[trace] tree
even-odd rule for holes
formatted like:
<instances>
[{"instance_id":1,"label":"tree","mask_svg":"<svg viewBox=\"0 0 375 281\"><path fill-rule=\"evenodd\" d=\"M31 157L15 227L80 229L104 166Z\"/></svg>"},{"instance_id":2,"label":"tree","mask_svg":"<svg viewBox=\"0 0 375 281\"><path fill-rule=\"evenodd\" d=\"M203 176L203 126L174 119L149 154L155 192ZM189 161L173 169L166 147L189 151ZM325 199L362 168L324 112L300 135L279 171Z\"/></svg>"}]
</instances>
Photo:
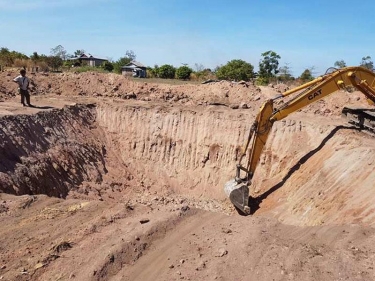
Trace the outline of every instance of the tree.
<instances>
[{"instance_id":1,"label":"tree","mask_svg":"<svg viewBox=\"0 0 375 281\"><path fill-rule=\"evenodd\" d=\"M124 66L131 62L131 59L127 57L120 57L117 61L113 63L114 69L115 72L121 74L122 68Z\"/></svg>"},{"instance_id":2,"label":"tree","mask_svg":"<svg viewBox=\"0 0 375 281\"><path fill-rule=\"evenodd\" d=\"M111 72L114 68L114 67L112 63L108 61L104 61L106 62L102 63L101 67L105 70Z\"/></svg>"},{"instance_id":3,"label":"tree","mask_svg":"<svg viewBox=\"0 0 375 281\"><path fill-rule=\"evenodd\" d=\"M190 79L190 74L192 73L192 69L189 67L185 65L180 67L176 70L176 78L179 79L186 80Z\"/></svg>"},{"instance_id":4,"label":"tree","mask_svg":"<svg viewBox=\"0 0 375 281\"><path fill-rule=\"evenodd\" d=\"M35 62L39 60L40 58L40 57L37 52L33 52L33 53L30 57L31 60Z\"/></svg>"},{"instance_id":5,"label":"tree","mask_svg":"<svg viewBox=\"0 0 375 281\"><path fill-rule=\"evenodd\" d=\"M129 57L130 61L132 61L136 59L136 55L135 55L134 51L130 50L127 50L125 54L128 59Z\"/></svg>"},{"instance_id":6,"label":"tree","mask_svg":"<svg viewBox=\"0 0 375 281\"><path fill-rule=\"evenodd\" d=\"M58 57L62 59L62 60L66 60L67 56L67 52L62 45L60 45L56 46L57 47L51 49L51 53L50 51L52 57Z\"/></svg>"},{"instance_id":7,"label":"tree","mask_svg":"<svg viewBox=\"0 0 375 281\"><path fill-rule=\"evenodd\" d=\"M11 66L13 63L13 58L12 60L11 54L8 48L3 47L1 48L0 49L0 64L7 66Z\"/></svg>"},{"instance_id":8,"label":"tree","mask_svg":"<svg viewBox=\"0 0 375 281\"><path fill-rule=\"evenodd\" d=\"M201 72L206 68L201 64L195 63L194 67L195 65L195 71L197 72Z\"/></svg>"},{"instance_id":9,"label":"tree","mask_svg":"<svg viewBox=\"0 0 375 281\"><path fill-rule=\"evenodd\" d=\"M150 67L147 67L146 72L147 70L147 77L149 78L153 78L158 77L158 69L159 69L158 65L155 65L154 68Z\"/></svg>"},{"instance_id":10,"label":"tree","mask_svg":"<svg viewBox=\"0 0 375 281\"><path fill-rule=\"evenodd\" d=\"M0 64L7 66L12 66L14 63L16 59L22 60L26 60L29 59L28 56L25 55L16 51L11 51L7 48L3 47L1 48L0 49Z\"/></svg>"},{"instance_id":11,"label":"tree","mask_svg":"<svg viewBox=\"0 0 375 281\"><path fill-rule=\"evenodd\" d=\"M290 67L289 68L289 63L285 63L285 65L284 66L279 68L279 74L278 78L279 80L284 82L289 81L294 79L291 74Z\"/></svg>"},{"instance_id":12,"label":"tree","mask_svg":"<svg viewBox=\"0 0 375 281\"><path fill-rule=\"evenodd\" d=\"M347 66L344 60L338 60L340 61L336 61L334 64L334 67L339 68L343 68Z\"/></svg>"},{"instance_id":13,"label":"tree","mask_svg":"<svg viewBox=\"0 0 375 281\"><path fill-rule=\"evenodd\" d=\"M375 69L374 68L374 66L373 61L372 61L370 56L365 56L367 57L363 57L361 62L360 65L361 66L371 70Z\"/></svg>"},{"instance_id":14,"label":"tree","mask_svg":"<svg viewBox=\"0 0 375 281\"><path fill-rule=\"evenodd\" d=\"M67 61L63 61L63 67L66 68L70 69L72 66L78 66L79 64L79 62L77 61L69 60L65 60Z\"/></svg>"},{"instance_id":15,"label":"tree","mask_svg":"<svg viewBox=\"0 0 375 281\"><path fill-rule=\"evenodd\" d=\"M238 81L242 80L247 81L254 77L254 71L253 73L254 68L251 64L239 59L235 59L228 62L226 65L218 67L216 70L216 75L218 79L230 80L234 80Z\"/></svg>"},{"instance_id":16,"label":"tree","mask_svg":"<svg viewBox=\"0 0 375 281\"><path fill-rule=\"evenodd\" d=\"M48 57L46 62L49 67L54 71L58 71L61 66L63 65L63 61L61 57L57 56L50 56Z\"/></svg>"},{"instance_id":17,"label":"tree","mask_svg":"<svg viewBox=\"0 0 375 281\"><path fill-rule=\"evenodd\" d=\"M312 80L315 78L312 75L312 73L310 69L305 69L304 71L299 78L300 79L304 82L307 82Z\"/></svg>"},{"instance_id":18,"label":"tree","mask_svg":"<svg viewBox=\"0 0 375 281\"><path fill-rule=\"evenodd\" d=\"M36 65L40 58L40 57L37 52L33 52L33 53L30 57L30 58L32 61L34 65Z\"/></svg>"},{"instance_id":19,"label":"tree","mask_svg":"<svg viewBox=\"0 0 375 281\"><path fill-rule=\"evenodd\" d=\"M155 63L153 70L152 71L152 75L153 73L154 77L158 77L159 69L160 67L156 64Z\"/></svg>"},{"instance_id":20,"label":"tree","mask_svg":"<svg viewBox=\"0 0 375 281\"><path fill-rule=\"evenodd\" d=\"M259 69L258 76L263 79L268 80L273 77L275 77L278 72L279 61L278 61L281 57L275 52L271 50L260 54L263 58L259 63Z\"/></svg>"},{"instance_id":21,"label":"tree","mask_svg":"<svg viewBox=\"0 0 375 281\"><path fill-rule=\"evenodd\" d=\"M159 78L170 79L174 79L176 70L172 65L165 64L160 67L159 66L158 72L158 76Z\"/></svg>"},{"instance_id":22,"label":"tree","mask_svg":"<svg viewBox=\"0 0 375 281\"><path fill-rule=\"evenodd\" d=\"M132 51L127 50L125 55L124 57L120 57L118 60L113 63L114 68L114 72L121 74L122 70L121 70L123 66L127 65L128 64L132 61L135 60L136 56L134 52Z\"/></svg>"},{"instance_id":23,"label":"tree","mask_svg":"<svg viewBox=\"0 0 375 281\"><path fill-rule=\"evenodd\" d=\"M80 50L76 50L74 53L74 57L78 57L85 53L85 50L81 49Z\"/></svg>"}]
</instances>

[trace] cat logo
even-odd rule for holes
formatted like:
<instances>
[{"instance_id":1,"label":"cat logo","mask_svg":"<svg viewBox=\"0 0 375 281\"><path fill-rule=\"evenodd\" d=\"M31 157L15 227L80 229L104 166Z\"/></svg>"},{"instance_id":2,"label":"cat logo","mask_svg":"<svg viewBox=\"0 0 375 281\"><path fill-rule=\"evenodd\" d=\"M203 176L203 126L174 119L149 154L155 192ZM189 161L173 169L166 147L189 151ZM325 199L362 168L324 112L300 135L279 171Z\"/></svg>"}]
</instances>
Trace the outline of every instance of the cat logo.
<instances>
[{"instance_id":1,"label":"cat logo","mask_svg":"<svg viewBox=\"0 0 375 281\"><path fill-rule=\"evenodd\" d=\"M308 96L308 100L311 100L318 96L322 94L322 90L320 89L315 92L309 95Z\"/></svg>"}]
</instances>

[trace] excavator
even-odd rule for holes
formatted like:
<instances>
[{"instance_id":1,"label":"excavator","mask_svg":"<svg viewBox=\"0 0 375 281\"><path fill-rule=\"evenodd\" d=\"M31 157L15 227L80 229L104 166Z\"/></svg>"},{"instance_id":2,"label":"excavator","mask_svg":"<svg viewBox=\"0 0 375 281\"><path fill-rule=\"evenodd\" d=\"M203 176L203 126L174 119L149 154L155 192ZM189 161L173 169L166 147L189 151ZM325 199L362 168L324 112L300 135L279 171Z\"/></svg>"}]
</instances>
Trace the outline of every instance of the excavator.
<instances>
[{"instance_id":1,"label":"excavator","mask_svg":"<svg viewBox=\"0 0 375 281\"><path fill-rule=\"evenodd\" d=\"M275 97L264 102L255 120L252 125L245 145L240 155L238 164L236 166L236 174L235 178L227 182L224 187L224 191L232 203L241 214L248 215L251 213L249 205L249 187L260 159L263 150L274 123L285 118L290 114L319 100L339 90L347 90L357 89L365 95L369 104L375 105L375 73L367 68L359 67L347 67L339 69L330 69L323 75L313 80L295 88L287 91ZM375 114L373 110L351 109L346 107L341 111L349 120L349 122L360 128L375 132ZM285 102L278 108L275 106L278 101L292 94L296 94L291 99ZM246 164L242 164L246 158L247 158Z\"/></svg>"}]
</instances>

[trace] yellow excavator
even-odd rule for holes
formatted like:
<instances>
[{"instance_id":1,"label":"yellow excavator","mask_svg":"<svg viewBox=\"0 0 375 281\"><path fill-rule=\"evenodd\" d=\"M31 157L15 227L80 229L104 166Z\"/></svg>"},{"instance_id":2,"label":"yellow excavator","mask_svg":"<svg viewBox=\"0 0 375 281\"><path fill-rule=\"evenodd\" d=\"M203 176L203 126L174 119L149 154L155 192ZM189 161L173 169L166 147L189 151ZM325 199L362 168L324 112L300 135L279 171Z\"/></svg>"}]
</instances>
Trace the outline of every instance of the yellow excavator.
<instances>
[{"instance_id":1,"label":"yellow excavator","mask_svg":"<svg viewBox=\"0 0 375 281\"><path fill-rule=\"evenodd\" d=\"M290 114L339 90L348 90L354 87L362 92L366 97L368 102L373 105L375 104L375 72L362 67L346 67L339 69L334 69L319 77L311 81L268 100L261 106L260 111L251 127L248 138L237 165L235 178L229 181L225 184L224 191L238 211L246 215L251 213L249 205L249 188L263 149L267 141L270 132L275 121L281 120ZM367 129L375 132L375 116L373 110L363 110L344 108L342 113L349 118L349 122L363 129ZM297 94L278 108L275 108L275 101L293 94ZM246 157L248 162L244 165L241 164Z\"/></svg>"}]
</instances>

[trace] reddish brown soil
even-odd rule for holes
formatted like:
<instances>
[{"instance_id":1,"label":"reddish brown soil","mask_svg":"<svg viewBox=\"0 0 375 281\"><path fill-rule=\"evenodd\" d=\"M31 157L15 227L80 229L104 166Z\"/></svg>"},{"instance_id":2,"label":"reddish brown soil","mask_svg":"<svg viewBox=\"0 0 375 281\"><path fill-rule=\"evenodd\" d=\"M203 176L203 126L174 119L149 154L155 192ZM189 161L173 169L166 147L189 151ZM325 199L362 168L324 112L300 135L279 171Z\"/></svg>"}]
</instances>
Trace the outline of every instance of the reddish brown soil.
<instances>
[{"instance_id":1,"label":"reddish brown soil","mask_svg":"<svg viewBox=\"0 0 375 281\"><path fill-rule=\"evenodd\" d=\"M237 151L244 142L253 119L263 101L286 89L285 84L259 88L251 84L221 82L202 85L151 84L144 80L129 80L118 75L93 73L33 74L32 101L34 108L20 106L15 86L10 80L17 74L4 72L0 74L0 218L0 280L375 280L375 235L375 172L375 142L372 136L356 130L339 117L342 106L366 107L361 93L339 92L275 124L255 176L251 192L254 215L246 217L239 216L225 197L223 190L224 183L233 177Z\"/></svg>"}]
</instances>

